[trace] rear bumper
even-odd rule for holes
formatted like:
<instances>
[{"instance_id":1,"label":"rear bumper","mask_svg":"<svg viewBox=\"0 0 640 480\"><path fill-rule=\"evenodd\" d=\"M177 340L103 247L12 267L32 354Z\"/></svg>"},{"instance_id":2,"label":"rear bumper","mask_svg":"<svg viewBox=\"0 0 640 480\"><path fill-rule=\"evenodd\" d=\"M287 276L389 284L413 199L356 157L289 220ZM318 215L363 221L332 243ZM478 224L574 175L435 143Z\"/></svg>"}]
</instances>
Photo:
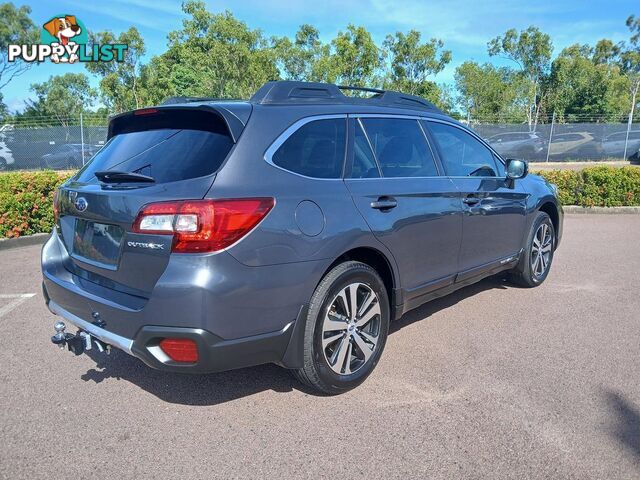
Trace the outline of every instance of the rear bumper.
<instances>
[{"instance_id":1,"label":"rear bumper","mask_svg":"<svg viewBox=\"0 0 640 480\"><path fill-rule=\"evenodd\" d=\"M187 372L216 372L265 363L274 363L290 368L299 368L301 364L300 337L294 333L305 320L298 321L301 309L306 305L330 260L313 261L250 267L240 263L227 252L211 255L188 255L172 257L148 298L139 297L97 284L75 275L64 266L71 260L57 233L53 232L42 251L43 293L50 310L72 324L106 343L133 355L152 367L164 370ZM186 337L197 342L200 361L195 364L182 364L169 361L157 347L161 338Z\"/></svg>"},{"instance_id":2,"label":"rear bumper","mask_svg":"<svg viewBox=\"0 0 640 480\"><path fill-rule=\"evenodd\" d=\"M295 347L291 343L297 321L292 321L282 329L274 332L231 340L225 340L205 330L194 328L151 326L143 326L133 339L123 337L81 318L66 310L52 300L48 300L48 307L51 312L61 317L67 322L99 339L105 343L117 348L141 360L150 367L161 370L188 373L208 373L224 371L267 363L272 363L291 368L298 367L297 362L292 363L291 349ZM158 347L163 338L189 338L197 344L199 360L194 363L181 363L173 361Z\"/></svg>"},{"instance_id":3,"label":"rear bumper","mask_svg":"<svg viewBox=\"0 0 640 480\"><path fill-rule=\"evenodd\" d=\"M108 344L118 348L132 355L133 340L113 333L79 317L66 310L52 300L47 300L47 306L51 312L63 318L68 322ZM43 283L43 290L45 293L45 298L49 298Z\"/></svg>"}]
</instances>

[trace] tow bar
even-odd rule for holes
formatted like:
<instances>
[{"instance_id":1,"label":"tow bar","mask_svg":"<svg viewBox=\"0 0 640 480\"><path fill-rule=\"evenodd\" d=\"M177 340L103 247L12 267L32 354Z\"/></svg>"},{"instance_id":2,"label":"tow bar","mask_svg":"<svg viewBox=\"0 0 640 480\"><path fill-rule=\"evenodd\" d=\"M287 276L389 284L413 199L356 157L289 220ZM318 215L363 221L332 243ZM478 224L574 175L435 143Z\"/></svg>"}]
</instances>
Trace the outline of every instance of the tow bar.
<instances>
[{"instance_id":1,"label":"tow bar","mask_svg":"<svg viewBox=\"0 0 640 480\"><path fill-rule=\"evenodd\" d=\"M54 324L54 328L57 333L51 337L51 342L63 349L66 345L68 349L76 355L80 355L86 351L92 349L94 344L99 352L105 352L110 355L111 345L105 343L84 331L80 330L75 334L67 333L65 332L66 326L63 322L59 321Z\"/></svg>"}]
</instances>

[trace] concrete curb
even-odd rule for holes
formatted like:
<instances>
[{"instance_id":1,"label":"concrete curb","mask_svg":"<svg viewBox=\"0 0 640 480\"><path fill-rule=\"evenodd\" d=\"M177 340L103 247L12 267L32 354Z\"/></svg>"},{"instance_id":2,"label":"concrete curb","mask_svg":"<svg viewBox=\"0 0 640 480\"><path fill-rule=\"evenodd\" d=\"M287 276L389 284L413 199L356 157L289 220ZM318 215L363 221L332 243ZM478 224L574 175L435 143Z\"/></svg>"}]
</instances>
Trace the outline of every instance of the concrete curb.
<instances>
[{"instance_id":1,"label":"concrete curb","mask_svg":"<svg viewBox=\"0 0 640 480\"><path fill-rule=\"evenodd\" d=\"M0 250L4 250L9 249L27 246L37 245L41 245L45 243L50 234L51 233L37 233L39 234L30 235L16 238L0 239Z\"/></svg>"},{"instance_id":2,"label":"concrete curb","mask_svg":"<svg viewBox=\"0 0 640 480\"><path fill-rule=\"evenodd\" d=\"M574 205L567 206L563 206L564 213L567 214L640 214L640 207L636 206L607 207L585 207Z\"/></svg>"}]
</instances>

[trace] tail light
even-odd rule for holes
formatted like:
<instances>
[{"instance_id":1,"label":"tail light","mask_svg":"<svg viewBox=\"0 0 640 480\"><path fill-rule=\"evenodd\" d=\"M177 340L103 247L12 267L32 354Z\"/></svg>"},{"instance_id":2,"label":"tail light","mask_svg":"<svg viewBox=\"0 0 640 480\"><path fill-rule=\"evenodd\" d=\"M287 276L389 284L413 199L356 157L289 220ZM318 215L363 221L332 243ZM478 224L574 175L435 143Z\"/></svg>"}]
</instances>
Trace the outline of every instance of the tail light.
<instances>
[{"instance_id":1,"label":"tail light","mask_svg":"<svg viewBox=\"0 0 640 480\"><path fill-rule=\"evenodd\" d=\"M145 234L159 234L174 235L172 247L172 252L183 253L202 253L218 251L228 247L246 235L261 221L274 206L275 202L274 198L247 198L243 199L190 200L184 201L151 203L143 207L139 213L133 225L133 232Z\"/></svg>"},{"instance_id":2,"label":"tail light","mask_svg":"<svg viewBox=\"0 0 640 480\"><path fill-rule=\"evenodd\" d=\"M54 223L55 225L58 221L59 217L58 195L59 196L58 190L56 189L53 194L53 208Z\"/></svg>"},{"instance_id":3,"label":"tail light","mask_svg":"<svg viewBox=\"0 0 640 480\"><path fill-rule=\"evenodd\" d=\"M136 110L132 113L137 116L146 115L150 115L158 113L158 110L154 108L145 108L147 109L142 109Z\"/></svg>"},{"instance_id":4,"label":"tail light","mask_svg":"<svg viewBox=\"0 0 640 480\"><path fill-rule=\"evenodd\" d=\"M185 338L166 338L161 340L159 345L162 351L173 361L185 363L194 363L198 361L199 357L196 343L194 340Z\"/></svg>"}]
</instances>

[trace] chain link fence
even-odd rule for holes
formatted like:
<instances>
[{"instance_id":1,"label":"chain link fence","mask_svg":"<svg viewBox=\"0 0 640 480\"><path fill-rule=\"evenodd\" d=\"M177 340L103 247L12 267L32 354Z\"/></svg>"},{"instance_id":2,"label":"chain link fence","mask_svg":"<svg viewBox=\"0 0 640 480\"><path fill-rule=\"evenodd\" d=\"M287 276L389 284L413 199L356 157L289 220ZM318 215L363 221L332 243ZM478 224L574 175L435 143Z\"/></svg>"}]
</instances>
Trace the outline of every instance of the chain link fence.
<instances>
[{"instance_id":1,"label":"chain link fence","mask_svg":"<svg viewBox=\"0 0 640 480\"><path fill-rule=\"evenodd\" d=\"M104 115L84 114L76 117L30 117L8 122L0 126L0 170L26 170L49 169L63 170L80 168L104 145L107 134L108 118Z\"/></svg>"},{"instance_id":2,"label":"chain link fence","mask_svg":"<svg viewBox=\"0 0 640 480\"><path fill-rule=\"evenodd\" d=\"M467 119L467 123L499 153L506 158L522 158L528 161L537 162L600 161L611 160L638 160L640 149L640 124L628 122L627 117L617 118L601 115L573 115L567 119L559 119L553 116L539 118L537 124L531 126L526 123L512 123L495 118Z\"/></svg>"},{"instance_id":3,"label":"chain link fence","mask_svg":"<svg viewBox=\"0 0 640 480\"><path fill-rule=\"evenodd\" d=\"M554 116L541 118L535 126L494 118L469 118L464 121L490 143L495 150L506 158L520 158L534 162L553 162L623 160L638 161L640 156L640 123L627 123L627 118L614 118L596 115L582 116L573 116L569 119L559 119ZM31 117L0 125L0 170L73 169L79 168L91 158L106 142L108 119L105 115L86 114L75 117Z\"/></svg>"}]
</instances>

